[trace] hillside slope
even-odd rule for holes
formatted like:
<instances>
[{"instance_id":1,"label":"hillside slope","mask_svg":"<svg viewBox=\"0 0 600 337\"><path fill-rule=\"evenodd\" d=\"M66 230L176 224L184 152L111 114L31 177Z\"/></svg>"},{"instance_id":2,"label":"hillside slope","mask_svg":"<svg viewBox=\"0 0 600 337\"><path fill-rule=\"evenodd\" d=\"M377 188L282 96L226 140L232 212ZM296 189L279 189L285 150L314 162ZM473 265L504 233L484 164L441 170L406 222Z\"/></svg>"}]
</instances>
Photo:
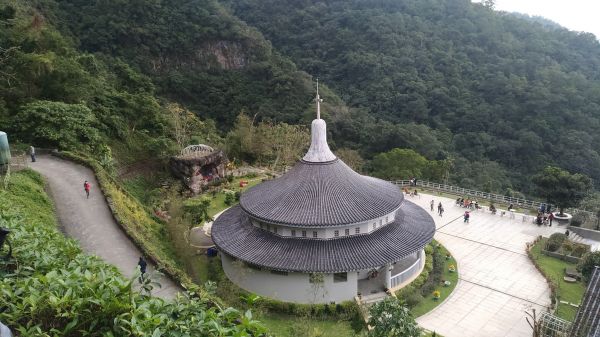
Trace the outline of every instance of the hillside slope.
<instances>
[{"instance_id":1,"label":"hillside slope","mask_svg":"<svg viewBox=\"0 0 600 337\"><path fill-rule=\"evenodd\" d=\"M331 1L241 0L227 2L234 14L260 29L279 51L292 58L299 68L322 78L352 107L362 108L377 118L395 123L421 123L440 131L450 130L452 137L445 147L457 160L459 170L467 168L462 158L472 162L496 161L501 164L503 173L512 176L512 181L520 183L518 188L529 189L528 176L550 163L600 179L600 135L597 131L600 124L600 45L592 34L571 32L565 29L552 28L506 13L498 12L466 0L337 0Z\"/></svg>"}]
</instances>

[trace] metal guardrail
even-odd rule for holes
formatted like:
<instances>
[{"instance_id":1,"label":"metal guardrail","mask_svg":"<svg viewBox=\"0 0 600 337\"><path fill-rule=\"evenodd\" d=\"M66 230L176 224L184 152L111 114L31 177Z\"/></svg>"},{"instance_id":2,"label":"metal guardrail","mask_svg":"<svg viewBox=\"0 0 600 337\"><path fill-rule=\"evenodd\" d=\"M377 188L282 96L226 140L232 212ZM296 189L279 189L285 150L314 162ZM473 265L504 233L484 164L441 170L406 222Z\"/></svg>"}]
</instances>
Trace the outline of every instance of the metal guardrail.
<instances>
[{"instance_id":1,"label":"metal guardrail","mask_svg":"<svg viewBox=\"0 0 600 337\"><path fill-rule=\"evenodd\" d=\"M463 197L465 196L474 197L501 203L510 204L512 203L515 207L524 208L539 209L542 204L548 204L544 202L511 197L492 193L468 189L451 185L431 182L427 181L417 180L416 187L419 187L452 194ZM596 219L596 214L590 211L578 209L565 209L565 212L572 214L581 213L585 213L592 219ZM402 187L415 187L410 180L398 180L390 182Z\"/></svg>"}]
</instances>

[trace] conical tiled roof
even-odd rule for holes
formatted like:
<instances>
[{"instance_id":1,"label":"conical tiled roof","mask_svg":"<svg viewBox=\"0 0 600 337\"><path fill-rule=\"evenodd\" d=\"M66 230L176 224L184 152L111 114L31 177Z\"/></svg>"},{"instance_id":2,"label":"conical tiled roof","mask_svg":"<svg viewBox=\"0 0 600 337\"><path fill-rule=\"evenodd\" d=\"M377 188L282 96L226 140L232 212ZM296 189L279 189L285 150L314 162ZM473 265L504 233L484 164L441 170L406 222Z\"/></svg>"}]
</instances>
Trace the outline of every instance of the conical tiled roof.
<instances>
[{"instance_id":1,"label":"conical tiled roof","mask_svg":"<svg viewBox=\"0 0 600 337\"><path fill-rule=\"evenodd\" d=\"M332 161L315 163L303 161L299 162L289 171L279 178L259 184L242 194L240 202L242 209L252 216L267 222L302 227L316 227L333 226L356 223L370 220L387 215L399 208L404 196L397 186L382 180L358 174L338 158Z\"/></svg>"}]
</instances>

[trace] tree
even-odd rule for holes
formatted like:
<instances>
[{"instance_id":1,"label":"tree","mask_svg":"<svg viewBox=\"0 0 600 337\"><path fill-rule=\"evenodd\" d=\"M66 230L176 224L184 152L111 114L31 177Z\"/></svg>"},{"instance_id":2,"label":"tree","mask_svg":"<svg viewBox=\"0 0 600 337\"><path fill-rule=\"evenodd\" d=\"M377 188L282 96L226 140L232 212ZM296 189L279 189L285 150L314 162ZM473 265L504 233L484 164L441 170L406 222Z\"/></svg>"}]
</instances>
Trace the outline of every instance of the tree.
<instances>
[{"instance_id":1,"label":"tree","mask_svg":"<svg viewBox=\"0 0 600 337\"><path fill-rule=\"evenodd\" d=\"M363 168L365 163L364 159L360 156L359 152L353 149L346 148L342 148L335 151L335 155L343 161L355 171L361 172Z\"/></svg>"},{"instance_id":2,"label":"tree","mask_svg":"<svg viewBox=\"0 0 600 337\"><path fill-rule=\"evenodd\" d=\"M594 252L590 252L584 255L577 267L578 271L580 271L585 279L589 280L594 270L595 266L600 266L600 251L596 251Z\"/></svg>"},{"instance_id":3,"label":"tree","mask_svg":"<svg viewBox=\"0 0 600 337\"><path fill-rule=\"evenodd\" d=\"M577 206L588 194L592 188L592 181L588 176L581 174L572 174L557 167L548 166L541 172L531 179L536 186L539 194L545 198L547 202L557 205L560 211L561 217L565 208Z\"/></svg>"},{"instance_id":4,"label":"tree","mask_svg":"<svg viewBox=\"0 0 600 337\"><path fill-rule=\"evenodd\" d=\"M421 331L411 314L407 306L400 300L394 297L389 297L384 300L373 305L370 310L370 315L369 324L373 329L369 332L369 336L374 337L417 337L421 335Z\"/></svg>"},{"instance_id":5,"label":"tree","mask_svg":"<svg viewBox=\"0 0 600 337\"><path fill-rule=\"evenodd\" d=\"M166 109L169 114L172 125L172 132L180 150L188 146L193 134L198 133L204 127L204 123L195 115L190 111L175 103L168 103Z\"/></svg>"},{"instance_id":6,"label":"tree","mask_svg":"<svg viewBox=\"0 0 600 337\"><path fill-rule=\"evenodd\" d=\"M375 156L371 163L372 171L373 175L385 179L407 179L414 177L438 181L445 180L449 171L453 164L452 160L428 160L423 156L411 149L404 149L396 148L388 152L379 154Z\"/></svg>"},{"instance_id":7,"label":"tree","mask_svg":"<svg viewBox=\"0 0 600 337\"><path fill-rule=\"evenodd\" d=\"M101 140L96 126L97 122L95 117L91 110L86 106L82 104L68 104L60 102L46 101L36 101L31 103L24 105L13 120L16 130L19 134L21 139L42 147L57 147L60 149L74 149L81 148L82 144L94 147Z\"/></svg>"},{"instance_id":8,"label":"tree","mask_svg":"<svg viewBox=\"0 0 600 337\"><path fill-rule=\"evenodd\" d=\"M383 179L409 179L412 177L422 177L422 173L427 165L427 159L411 149L404 149L396 148L388 152L379 154L375 156L372 162L373 173L374 175Z\"/></svg>"}]
</instances>

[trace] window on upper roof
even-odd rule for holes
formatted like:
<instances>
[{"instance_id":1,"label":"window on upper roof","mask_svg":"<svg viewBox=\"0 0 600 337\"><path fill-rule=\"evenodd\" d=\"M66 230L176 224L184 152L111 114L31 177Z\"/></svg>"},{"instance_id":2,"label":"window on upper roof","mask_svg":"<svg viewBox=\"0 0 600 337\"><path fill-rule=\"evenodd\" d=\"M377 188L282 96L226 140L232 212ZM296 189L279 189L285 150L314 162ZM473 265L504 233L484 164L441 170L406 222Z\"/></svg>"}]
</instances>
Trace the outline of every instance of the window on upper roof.
<instances>
[{"instance_id":1,"label":"window on upper roof","mask_svg":"<svg viewBox=\"0 0 600 337\"><path fill-rule=\"evenodd\" d=\"M294 237L296 236L296 230L291 230L291 236Z\"/></svg>"},{"instance_id":2,"label":"window on upper roof","mask_svg":"<svg viewBox=\"0 0 600 337\"><path fill-rule=\"evenodd\" d=\"M356 227L355 230L355 234L360 234L360 227Z\"/></svg>"},{"instance_id":3,"label":"window on upper roof","mask_svg":"<svg viewBox=\"0 0 600 337\"><path fill-rule=\"evenodd\" d=\"M302 233L302 237L307 237L307 231L303 230Z\"/></svg>"},{"instance_id":4,"label":"window on upper roof","mask_svg":"<svg viewBox=\"0 0 600 337\"><path fill-rule=\"evenodd\" d=\"M339 230L334 230L334 237L339 237Z\"/></svg>"},{"instance_id":5,"label":"window on upper roof","mask_svg":"<svg viewBox=\"0 0 600 337\"><path fill-rule=\"evenodd\" d=\"M345 229L345 236L349 236L350 234L350 230L349 229Z\"/></svg>"},{"instance_id":6,"label":"window on upper roof","mask_svg":"<svg viewBox=\"0 0 600 337\"><path fill-rule=\"evenodd\" d=\"M318 232L317 231L313 231L313 238L317 238L318 236Z\"/></svg>"}]
</instances>

